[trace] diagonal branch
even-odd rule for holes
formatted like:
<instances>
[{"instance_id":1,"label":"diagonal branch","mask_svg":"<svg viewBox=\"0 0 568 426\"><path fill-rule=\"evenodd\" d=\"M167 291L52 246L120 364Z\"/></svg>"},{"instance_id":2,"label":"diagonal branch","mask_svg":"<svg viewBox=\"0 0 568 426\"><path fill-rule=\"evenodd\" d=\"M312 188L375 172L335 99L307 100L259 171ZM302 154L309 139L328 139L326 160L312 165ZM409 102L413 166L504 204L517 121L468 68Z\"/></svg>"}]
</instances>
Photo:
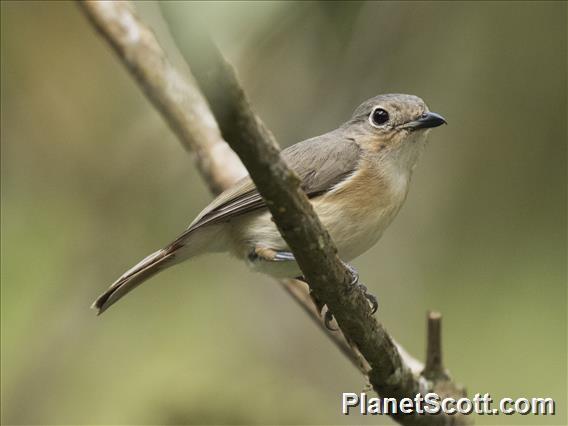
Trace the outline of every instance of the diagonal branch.
<instances>
[{"instance_id":1,"label":"diagonal branch","mask_svg":"<svg viewBox=\"0 0 568 426\"><path fill-rule=\"evenodd\" d=\"M248 173L238 158L222 137L215 120L203 96L191 75L178 71L169 61L151 29L141 23L136 16L134 7L130 2L87 1L79 3L90 21L116 52L156 108L187 150L194 153L196 162L199 170L214 193L219 193Z\"/></svg>"},{"instance_id":2,"label":"diagonal branch","mask_svg":"<svg viewBox=\"0 0 568 426\"><path fill-rule=\"evenodd\" d=\"M306 196L299 188L298 179L279 156L276 141L253 111L232 67L224 59L214 44L198 30L190 33L191 39L181 37L185 34L177 34L178 42L218 120L222 133L246 166L259 191L264 198L280 232L295 256L316 297L330 308L347 340L353 343L370 365L369 379L374 389L383 397L402 398L415 395L423 389L420 382L401 358L396 346L383 326L373 318L363 292L349 290L350 274L338 257L336 247L319 220ZM442 416L429 418L423 417L405 418L404 423L443 424L449 419Z\"/></svg>"},{"instance_id":3,"label":"diagonal branch","mask_svg":"<svg viewBox=\"0 0 568 426\"><path fill-rule=\"evenodd\" d=\"M137 18L133 4L126 2L110 2L88 1L79 3L88 18L99 32L115 50L118 56L136 79L142 89L167 123L173 130L184 147L194 154L199 171L213 194L218 194L228 188L247 172L238 157L221 137L221 133L205 99L199 90L192 76L175 69L158 43L152 31ZM307 291L292 280L281 280L280 283L291 297L301 306L324 331L326 330L317 311L312 304ZM365 363L361 355L348 344L340 331L326 333L333 342L364 375L369 371L359 367Z\"/></svg>"},{"instance_id":4,"label":"diagonal branch","mask_svg":"<svg viewBox=\"0 0 568 426\"><path fill-rule=\"evenodd\" d=\"M275 139L253 112L232 68L208 40L194 33L198 45L206 47L207 56L195 55L190 52L184 52L191 65L209 103L219 121L222 133L246 166L260 193L264 197L278 227L291 249L318 299L326 303L334 314L346 340L334 339L347 354L354 354L352 360L362 361L360 369L368 373L371 384L382 397L411 397L430 388L426 381L413 372L418 365L404 360L392 339L381 324L372 317L366 299L360 291L349 291L350 274L336 255L336 249L305 195L299 188L299 180L281 159ZM243 170L220 136L214 120L192 77L182 75L171 66L150 29L137 18L129 2L103 2L85 1L80 3L89 19L111 45L183 143L195 150L199 167L214 191L228 187ZM394 417L402 424L464 424L460 417L407 415ZM356 349L345 342L352 342Z\"/></svg>"}]
</instances>

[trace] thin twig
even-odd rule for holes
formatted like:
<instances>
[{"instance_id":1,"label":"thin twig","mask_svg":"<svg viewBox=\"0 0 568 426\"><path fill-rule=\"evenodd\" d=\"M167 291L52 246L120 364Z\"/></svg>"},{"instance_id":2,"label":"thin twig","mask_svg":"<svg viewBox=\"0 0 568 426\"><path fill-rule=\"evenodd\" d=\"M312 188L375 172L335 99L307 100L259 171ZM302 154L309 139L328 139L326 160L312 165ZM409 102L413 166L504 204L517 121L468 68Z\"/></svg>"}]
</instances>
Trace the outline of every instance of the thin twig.
<instances>
[{"instance_id":1,"label":"thin twig","mask_svg":"<svg viewBox=\"0 0 568 426\"><path fill-rule=\"evenodd\" d=\"M433 380L437 380L441 378L447 379L447 375L443 367L442 352L441 322L442 318L441 313L430 311L427 315L427 339L426 362L423 374L426 379Z\"/></svg>"}]
</instances>

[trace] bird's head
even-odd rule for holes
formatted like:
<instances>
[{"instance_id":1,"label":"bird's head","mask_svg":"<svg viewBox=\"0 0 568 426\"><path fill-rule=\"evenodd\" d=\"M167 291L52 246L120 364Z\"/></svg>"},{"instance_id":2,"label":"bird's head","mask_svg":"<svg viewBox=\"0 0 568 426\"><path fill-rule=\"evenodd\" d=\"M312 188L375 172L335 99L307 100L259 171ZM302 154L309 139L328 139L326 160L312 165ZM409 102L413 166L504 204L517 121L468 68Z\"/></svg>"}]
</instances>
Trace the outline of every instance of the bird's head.
<instances>
[{"instance_id":1,"label":"bird's head","mask_svg":"<svg viewBox=\"0 0 568 426\"><path fill-rule=\"evenodd\" d=\"M362 149L370 154L376 154L382 158L399 162L402 167L413 168L421 152L429 130L446 123L445 119L440 115L430 111L424 101L417 96L402 94L387 94L377 96L364 102L355 110L351 119L341 127L360 145Z\"/></svg>"}]
</instances>

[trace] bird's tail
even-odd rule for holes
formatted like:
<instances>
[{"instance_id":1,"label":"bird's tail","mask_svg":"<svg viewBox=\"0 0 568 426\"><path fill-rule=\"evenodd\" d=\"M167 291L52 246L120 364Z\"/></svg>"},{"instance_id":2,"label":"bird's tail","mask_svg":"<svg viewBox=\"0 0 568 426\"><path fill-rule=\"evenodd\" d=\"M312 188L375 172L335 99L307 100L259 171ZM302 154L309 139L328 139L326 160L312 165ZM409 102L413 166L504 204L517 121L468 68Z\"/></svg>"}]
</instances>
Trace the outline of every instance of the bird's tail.
<instances>
[{"instance_id":1,"label":"bird's tail","mask_svg":"<svg viewBox=\"0 0 568 426\"><path fill-rule=\"evenodd\" d=\"M175 251L171 246L166 248L158 250L145 258L125 273L110 286L108 290L98 297L92 305L92 308L97 310L97 314L99 315L124 296L143 282L164 269L174 264Z\"/></svg>"},{"instance_id":2,"label":"bird's tail","mask_svg":"<svg viewBox=\"0 0 568 426\"><path fill-rule=\"evenodd\" d=\"M200 229L198 233L193 229L188 229L166 247L155 252L145 258L125 273L111 285L109 289L97 298L91 307L97 310L99 315L136 287L159 272L180 262L208 251L219 251L224 249L225 244L222 232L223 229L216 226L209 226Z\"/></svg>"}]
</instances>

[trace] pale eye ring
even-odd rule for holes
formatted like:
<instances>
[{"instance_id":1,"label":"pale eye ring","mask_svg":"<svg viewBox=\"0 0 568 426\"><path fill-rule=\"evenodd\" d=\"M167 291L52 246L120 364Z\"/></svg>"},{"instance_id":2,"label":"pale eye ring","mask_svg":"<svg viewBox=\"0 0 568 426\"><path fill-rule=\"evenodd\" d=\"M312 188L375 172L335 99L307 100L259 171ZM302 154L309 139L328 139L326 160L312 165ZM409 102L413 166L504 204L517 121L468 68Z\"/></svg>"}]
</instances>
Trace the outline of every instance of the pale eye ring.
<instances>
[{"instance_id":1,"label":"pale eye ring","mask_svg":"<svg viewBox=\"0 0 568 426\"><path fill-rule=\"evenodd\" d=\"M373 110L369 117L370 124L375 127L379 127L382 126L389 121L389 114L385 109L378 107L374 109Z\"/></svg>"}]
</instances>

